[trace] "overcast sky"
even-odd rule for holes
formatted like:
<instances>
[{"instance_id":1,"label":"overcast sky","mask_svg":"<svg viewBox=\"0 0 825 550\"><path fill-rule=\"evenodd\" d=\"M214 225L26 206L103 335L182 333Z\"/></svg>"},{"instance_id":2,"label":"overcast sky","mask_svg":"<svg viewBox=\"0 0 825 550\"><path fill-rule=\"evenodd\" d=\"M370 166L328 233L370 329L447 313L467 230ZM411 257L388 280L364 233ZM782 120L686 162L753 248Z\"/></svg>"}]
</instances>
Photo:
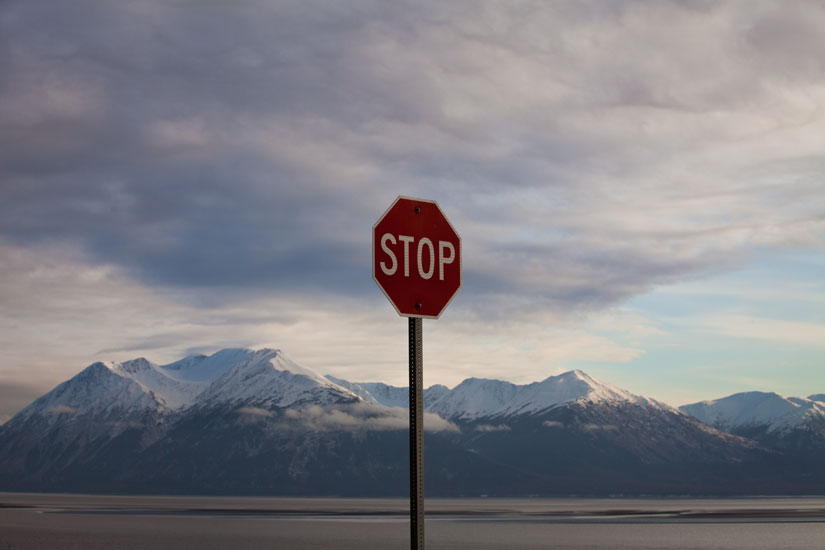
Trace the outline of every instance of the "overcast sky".
<instances>
[{"instance_id":1,"label":"overcast sky","mask_svg":"<svg viewBox=\"0 0 825 550\"><path fill-rule=\"evenodd\" d=\"M464 287L439 320L424 322L425 384L454 385L471 375L527 383L577 367L623 388L676 405L753 389L801 396L825 390L825 6L820 2L475 2L323 2L144 0L134 2L5 0L0 9L0 420L94 361L144 357L162 364L194 352L212 352L224 347L276 347L304 366L348 379L406 385L406 326L371 279L371 227L398 194L437 200L463 239Z\"/></svg>"}]
</instances>

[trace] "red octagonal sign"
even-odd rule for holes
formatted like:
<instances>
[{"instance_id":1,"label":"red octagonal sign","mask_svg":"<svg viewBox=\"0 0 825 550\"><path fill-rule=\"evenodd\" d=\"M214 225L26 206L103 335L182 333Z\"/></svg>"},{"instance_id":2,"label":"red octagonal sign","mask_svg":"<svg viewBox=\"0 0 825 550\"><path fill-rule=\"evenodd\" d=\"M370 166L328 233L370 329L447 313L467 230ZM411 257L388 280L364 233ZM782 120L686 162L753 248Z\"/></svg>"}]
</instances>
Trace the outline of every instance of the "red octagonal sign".
<instances>
[{"instance_id":1,"label":"red octagonal sign","mask_svg":"<svg viewBox=\"0 0 825 550\"><path fill-rule=\"evenodd\" d=\"M373 277L400 315L410 317L437 318L461 287L461 240L435 201L403 197L398 197L373 227Z\"/></svg>"}]
</instances>

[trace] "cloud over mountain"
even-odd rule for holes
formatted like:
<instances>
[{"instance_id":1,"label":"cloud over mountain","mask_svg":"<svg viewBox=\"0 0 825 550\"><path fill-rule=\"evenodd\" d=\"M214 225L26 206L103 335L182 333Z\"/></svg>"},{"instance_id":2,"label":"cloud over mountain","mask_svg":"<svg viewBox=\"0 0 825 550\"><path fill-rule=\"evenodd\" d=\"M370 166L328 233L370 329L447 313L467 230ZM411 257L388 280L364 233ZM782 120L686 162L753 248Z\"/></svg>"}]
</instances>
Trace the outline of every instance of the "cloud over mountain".
<instances>
[{"instance_id":1,"label":"cloud over mountain","mask_svg":"<svg viewBox=\"0 0 825 550\"><path fill-rule=\"evenodd\" d=\"M821 251L825 237L822 152L825 148L825 12L819 2L799 0L792 7L764 2L483 2L462 1L317 3L147 0L139 2L7 0L0 10L0 347L7 350L0 385L44 389L65 378L68 366L156 351L165 357L237 346L287 345L312 362L350 379L374 379L396 355L382 297L370 279L369 227L399 193L437 199L464 239L464 288L451 305L451 341L441 345L439 382L454 384L467 377L498 375L485 346L502 347L521 380L535 380L544 364L562 371L580 364L624 364L645 354L644 343L577 324L596 315L617 315L614 326L656 329L655 323L614 313L616 308L659 287L739 268L769 250ZM793 314L784 327L820 335L820 318ZM766 313L759 332L777 321ZM54 338L44 351L42 333ZM318 347L315 331L330 345Z\"/></svg>"},{"instance_id":2,"label":"cloud over mountain","mask_svg":"<svg viewBox=\"0 0 825 550\"><path fill-rule=\"evenodd\" d=\"M527 296L566 311L609 305L664 282L728 266L755 246L789 246L817 242L823 226L816 162L822 148L821 87L825 17L817 3L797 3L794 10L737 2L699 7L676 3L594 3L560 6L447 3L392 4L361 2L346 10L327 5L305 10L287 4L216 2L201 6L154 1L135 6L81 2L68 7L34 2L6 2L2 22L7 51L0 61L6 84L1 93L4 196L0 232L10 243L29 244L59 239L79 244L96 263L120 265L142 281L174 286L312 292L320 289L361 293L373 290L361 275L369 255L359 236L399 189L441 198L468 235L467 275L474 297Z\"/></svg>"}]
</instances>

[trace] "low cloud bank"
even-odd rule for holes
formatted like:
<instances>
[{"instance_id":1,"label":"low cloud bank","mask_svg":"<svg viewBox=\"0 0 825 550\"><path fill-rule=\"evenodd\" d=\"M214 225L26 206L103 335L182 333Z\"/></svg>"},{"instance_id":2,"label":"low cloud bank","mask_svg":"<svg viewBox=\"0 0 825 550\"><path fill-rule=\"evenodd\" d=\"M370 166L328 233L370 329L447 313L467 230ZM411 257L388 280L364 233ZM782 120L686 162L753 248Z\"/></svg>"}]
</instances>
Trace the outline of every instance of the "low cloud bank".
<instances>
[{"instance_id":1,"label":"low cloud bank","mask_svg":"<svg viewBox=\"0 0 825 550\"><path fill-rule=\"evenodd\" d=\"M602 431L613 431L618 429L617 425L605 424L586 423L569 425L569 426L559 421L546 420L542 424L542 425L549 428L569 429L576 429L587 432Z\"/></svg>"},{"instance_id":2,"label":"low cloud bank","mask_svg":"<svg viewBox=\"0 0 825 550\"><path fill-rule=\"evenodd\" d=\"M304 408L291 408L280 411L274 411L253 407L242 407L236 411L242 422L271 421L288 428L296 428L317 431L376 431L407 430L409 426L408 410L361 403L352 404L323 406L314 405ZM424 430L430 432L440 432L444 431L459 432L458 426L432 413L424 413Z\"/></svg>"},{"instance_id":3,"label":"low cloud bank","mask_svg":"<svg viewBox=\"0 0 825 550\"><path fill-rule=\"evenodd\" d=\"M585 431L611 431L619 429L614 425L585 424L581 425L581 429Z\"/></svg>"},{"instance_id":4,"label":"low cloud bank","mask_svg":"<svg viewBox=\"0 0 825 550\"><path fill-rule=\"evenodd\" d=\"M511 431L511 428L508 426L503 424L493 425L484 424L480 424L475 426L474 430L478 432L492 432Z\"/></svg>"}]
</instances>

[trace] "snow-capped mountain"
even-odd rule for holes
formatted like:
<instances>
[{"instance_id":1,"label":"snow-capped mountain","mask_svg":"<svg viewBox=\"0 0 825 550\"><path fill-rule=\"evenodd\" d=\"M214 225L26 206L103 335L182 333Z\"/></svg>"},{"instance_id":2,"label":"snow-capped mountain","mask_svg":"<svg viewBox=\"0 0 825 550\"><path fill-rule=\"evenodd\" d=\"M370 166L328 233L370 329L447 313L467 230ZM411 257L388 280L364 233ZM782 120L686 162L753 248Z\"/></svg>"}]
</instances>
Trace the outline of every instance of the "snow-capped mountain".
<instances>
[{"instance_id":1,"label":"snow-capped mountain","mask_svg":"<svg viewBox=\"0 0 825 550\"><path fill-rule=\"evenodd\" d=\"M108 416L119 418L132 414L142 414L148 412L165 412L168 408L163 398L148 389L145 385L135 378L133 371L141 368L142 360L127 363L125 369L119 364L94 363L73 378L59 385L51 391L36 400L11 419L6 426L11 427L37 416L41 417L52 424L62 417L79 415Z\"/></svg>"},{"instance_id":2,"label":"snow-capped mountain","mask_svg":"<svg viewBox=\"0 0 825 550\"><path fill-rule=\"evenodd\" d=\"M468 379L435 401L428 410L457 423L461 427L468 446L495 460L513 464L522 469L546 471L548 464L573 460L592 464L611 456L608 461L628 458L648 465L699 462L730 463L745 459L758 449L755 443L714 429L663 403L620 389L577 370L550 377L540 382L520 385L494 380Z\"/></svg>"},{"instance_id":3,"label":"snow-capped mountain","mask_svg":"<svg viewBox=\"0 0 825 550\"><path fill-rule=\"evenodd\" d=\"M464 381L451 390L438 385L425 390L425 409L462 427L462 435L452 437L462 439L477 450L484 445L491 445L484 452L493 455L518 446L516 440L526 435L527 439L520 444L537 449L558 436L580 436L591 441L598 440L602 455L608 445L647 463L687 460L737 460L755 448L756 444L709 427L674 408L649 398L636 395L576 370L550 377L540 382L518 385L503 381L472 378ZM350 389L367 401L407 408L407 389L373 383L359 384L333 378L335 382ZM508 457L509 462L531 456L526 447L521 457ZM543 449L544 453L556 453L555 449Z\"/></svg>"},{"instance_id":4,"label":"snow-capped mountain","mask_svg":"<svg viewBox=\"0 0 825 550\"><path fill-rule=\"evenodd\" d=\"M517 385L504 381L472 378L464 381L452 390L445 392L427 407L428 411L436 413L445 418L469 420L483 417L506 416L539 413L564 404L575 403L629 403L659 407L663 406L650 399L638 396L600 381L578 370L574 370L557 376L552 376L542 381L524 385Z\"/></svg>"},{"instance_id":5,"label":"snow-capped mountain","mask_svg":"<svg viewBox=\"0 0 825 550\"><path fill-rule=\"evenodd\" d=\"M209 356L194 355L167 365L158 365L142 358L124 362L95 363L33 402L0 428L0 479L15 480L25 474L45 484L33 487L49 488L48 479L65 479L68 487L93 487L88 484L100 477L124 475L124 469L146 450L162 441L181 421L191 418L190 411L197 408L196 416L212 409L235 411L244 407L260 407L264 410L280 407L296 407L361 401L357 396L325 379L321 375L294 362L277 350L227 349Z\"/></svg>"},{"instance_id":6,"label":"snow-capped mountain","mask_svg":"<svg viewBox=\"0 0 825 550\"><path fill-rule=\"evenodd\" d=\"M121 419L150 412L163 415L184 410L193 405L214 406L231 404L270 407L294 406L305 400L319 405L326 402L351 401L358 398L351 392L331 382L313 370L300 366L278 350L224 349L210 356L193 355L167 365L157 365L143 358L122 362L94 363L73 378L61 384L25 408L7 424L11 426L33 416L37 416L54 421L60 414L98 418L111 415Z\"/></svg>"},{"instance_id":7,"label":"snow-capped mountain","mask_svg":"<svg viewBox=\"0 0 825 550\"><path fill-rule=\"evenodd\" d=\"M40 398L0 428L0 490L121 491L272 494L291 495L401 495L406 490L407 418L408 389L377 383L360 383L324 376L291 360L279 350L226 349L212 355L193 355L165 366L142 359L116 363L95 363ZM718 492L735 493L760 487L763 492L791 492L825 486L820 460L787 453L787 465L745 433L727 434L667 405L622 390L577 370L523 386L496 380L468 379L452 389L436 385L425 390L428 493L446 495L499 494L503 495L631 492L664 493ZM812 398L792 398L764 410L805 410L804 418L818 418L825 404ZM739 404L739 417L758 402L745 400Z\"/></svg>"},{"instance_id":8,"label":"snow-capped mountain","mask_svg":"<svg viewBox=\"0 0 825 550\"><path fill-rule=\"evenodd\" d=\"M821 394L802 397L784 397L776 393L755 391L739 393L719 399L684 405L680 409L705 423L730 433L750 438L783 454L798 457L794 467L804 472L809 468L821 469L821 464L825 457L825 401L820 400Z\"/></svg>"},{"instance_id":9,"label":"snow-capped mountain","mask_svg":"<svg viewBox=\"0 0 825 550\"><path fill-rule=\"evenodd\" d=\"M769 432L786 431L796 429L814 423L825 422L825 403L809 398L794 397L786 398L776 393L755 391L735 394L724 398L681 406L679 409L708 425L727 431L748 428L762 427Z\"/></svg>"},{"instance_id":10,"label":"snow-capped mountain","mask_svg":"<svg viewBox=\"0 0 825 550\"><path fill-rule=\"evenodd\" d=\"M121 468L121 456L135 454L161 437L165 420L190 392L185 383L165 377L159 367L143 359L120 363L94 363L72 378L36 400L0 428L0 480L5 473L7 482L35 480L33 487L42 482L48 488L51 479L75 479L78 464L87 464L98 476L112 475ZM104 456L103 464L95 462Z\"/></svg>"},{"instance_id":11,"label":"snow-capped mountain","mask_svg":"<svg viewBox=\"0 0 825 550\"><path fill-rule=\"evenodd\" d=\"M581 371L577 370L548 378L543 381L520 385L498 380L471 378L465 380L452 389L437 384L424 390L425 410L447 419L470 420L485 417L535 414L561 405L573 403L629 403L659 407L668 407L651 399L635 395L596 379ZM396 387L381 383L354 383L327 375L330 381L351 391L366 401L392 407L407 407L409 394L407 387Z\"/></svg>"}]
</instances>

